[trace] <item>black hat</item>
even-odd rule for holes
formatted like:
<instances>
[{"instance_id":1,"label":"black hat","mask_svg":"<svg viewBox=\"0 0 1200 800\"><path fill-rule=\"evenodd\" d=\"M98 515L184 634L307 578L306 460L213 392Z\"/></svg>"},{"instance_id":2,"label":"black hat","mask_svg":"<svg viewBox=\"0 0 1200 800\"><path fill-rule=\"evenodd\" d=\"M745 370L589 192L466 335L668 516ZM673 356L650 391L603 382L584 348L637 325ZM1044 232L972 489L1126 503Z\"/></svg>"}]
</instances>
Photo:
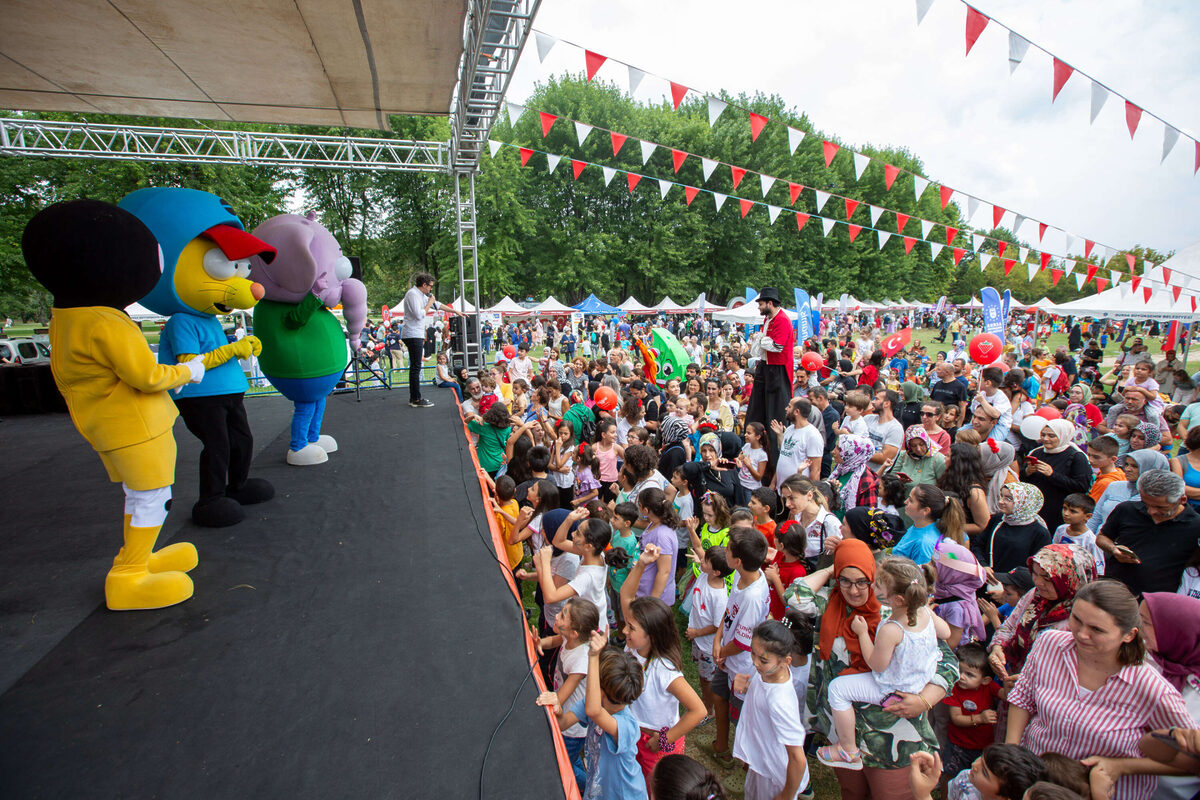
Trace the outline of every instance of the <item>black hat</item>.
<instances>
[{"instance_id":1,"label":"black hat","mask_svg":"<svg viewBox=\"0 0 1200 800\"><path fill-rule=\"evenodd\" d=\"M1033 581L1031 573L1029 569L1025 567L1017 567L1009 572L996 574L996 580L1002 584L1011 586L1019 592L1022 596L1028 592L1033 586Z\"/></svg>"},{"instance_id":2,"label":"black hat","mask_svg":"<svg viewBox=\"0 0 1200 800\"><path fill-rule=\"evenodd\" d=\"M778 291L773 287L763 287L755 299L758 301L773 301L777 306L781 306L782 304Z\"/></svg>"}]
</instances>

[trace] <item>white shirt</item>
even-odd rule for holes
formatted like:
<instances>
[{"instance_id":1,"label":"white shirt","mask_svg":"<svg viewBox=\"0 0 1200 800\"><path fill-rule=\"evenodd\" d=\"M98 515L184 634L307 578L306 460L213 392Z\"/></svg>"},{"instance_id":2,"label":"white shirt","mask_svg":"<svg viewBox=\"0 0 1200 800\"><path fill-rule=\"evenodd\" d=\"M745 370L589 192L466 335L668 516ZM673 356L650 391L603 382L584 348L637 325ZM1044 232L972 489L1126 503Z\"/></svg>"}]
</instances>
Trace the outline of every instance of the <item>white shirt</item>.
<instances>
[{"instance_id":1,"label":"white shirt","mask_svg":"<svg viewBox=\"0 0 1200 800\"><path fill-rule=\"evenodd\" d=\"M750 444L745 443L740 453L745 456L756 469L759 465L769 460L766 448L752 448ZM748 490L752 491L762 486L761 481L755 478L746 466L739 466L739 479L742 486Z\"/></svg>"},{"instance_id":2,"label":"white shirt","mask_svg":"<svg viewBox=\"0 0 1200 800\"><path fill-rule=\"evenodd\" d=\"M647 661L627 646L626 651L631 653L644 668L643 683L643 692L628 706L640 727L658 731L664 727L672 727L679 722L679 700L667 690L669 685L678 678L683 677L681 672L673 668L670 663L661 658L654 658Z\"/></svg>"},{"instance_id":3,"label":"white shirt","mask_svg":"<svg viewBox=\"0 0 1200 800\"><path fill-rule=\"evenodd\" d=\"M808 478L809 458L821 458L823 454L824 442L817 428L811 424L799 429L791 424L785 429L776 468L776 485L780 487L785 479L797 473Z\"/></svg>"},{"instance_id":4,"label":"white shirt","mask_svg":"<svg viewBox=\"0 0 1200 800\"><path fill-rule=\"evenodd\" d=\"M553 686L556 691L566 680L571 675L580 674L584 676L571 694L568 700L562 704L562 708L568 708L586 697L586 679L589 655L587 641L572 649L561 648L556 659L553 677ZM586 735L586 727L578 722L562 732L563 737L582 738Z\"/></svg>"},{"instance_id":5,"label":"white shirt","mask_svg":"<svg viewBox=\"0 0 1200 800\"><path fill-rule=\"evenodd\" d=\"M903 445L903 428L899 421L894 419L881 423L877 415L872 414L863 417L866 423L868 436L872 443L875 452L879 453L888 445L894 446L898 453ZM878 474L883 468L883 463L870 463L869 467Z\"/></svg>"},{"instance_id":6,"label":"white shirt","mask_svg":"<svg viewBox=\"0 0 1200 800\"><path fill-rule=\"evenodd\" d=\"M728 600L728 593L723 579L716 588L709 585L708 576L705 572L695 582L692 589L691 605L687 627L699 629L714 625L720 628ZM703 652L712 653L715 633L696 637L693 642Z\"/></svg>"},{"instance_id":7,"label":"white shirt","mask_svg":"<svg viewBox=\"0 0 1200 800\"><path fill-rule=\"evenodd\" d=\"M430 298L414 285L407 292L403 301L403 322L400 335L403 339L416 338L424 339L426 327L425 308ZM441 306L434 300L432 308L437 309Z\"/></svg>"},{"instance_id":8,"label":"white shirt","mask_svg":"<svg viewBox=\"0 0 1200 800\"><path fill-rule=\"evenodd\" d=\"M608 630L608 601L605 587L607 575L607 567L603 565L586 565L580 564L568 584L576 593L580 597L593 603L598 608L600 630Z\"/></svg>"},{"instance_id":9,"label":"white shirt","mask_svg":"<svg viewBox=\"0 0 1200 800\"><path fill-rule=\"evenodd\" d=\"M824 541L832 537L840 537L841 524L835 515L822 507L806 528L807 542L805 552L805 558L817 558L823 550Z\"/></svg>"},{"instance_id":10,"label":"white shirt","mask_svg":"<svg viewBox=\"0 0 1200 800\"><path fill-rule=\"evenodd\" d=\"M849 433L860 436L868 437L867 423L862 415L857 418L851 418L847 415L843 420L841 426Z\"/></svg>"},{"instance_id":11,"label":"white shirt","mask_svg":"<svg viewBox=\"0 0 1200 800\"><path fill-rule=\"evenodd\" d=\"M745 762L755 773L777 781L786 777L788 762L787 746L804 746L805 730L800 718L799 701L791 679L778 683L765 683L757 672L752 670L747 693L738 723L733 746L733 757Z\"/></svg>"},{"instance_id":12,"label":"white shirt","mask_svg":"<svg viewBox=\"0 0 1200 800\"><path fill-rule=\"evenodd\" d=\"M754 673L752 657L750 652L753 629L769 617L769 585L760 571L751 585L744 589L739 588L740 576L734 583L728 599L721 632L721 647L735 640L739 646L738 651L725 659L724 671L730 675Z\"/></svg>"}]
</instances>

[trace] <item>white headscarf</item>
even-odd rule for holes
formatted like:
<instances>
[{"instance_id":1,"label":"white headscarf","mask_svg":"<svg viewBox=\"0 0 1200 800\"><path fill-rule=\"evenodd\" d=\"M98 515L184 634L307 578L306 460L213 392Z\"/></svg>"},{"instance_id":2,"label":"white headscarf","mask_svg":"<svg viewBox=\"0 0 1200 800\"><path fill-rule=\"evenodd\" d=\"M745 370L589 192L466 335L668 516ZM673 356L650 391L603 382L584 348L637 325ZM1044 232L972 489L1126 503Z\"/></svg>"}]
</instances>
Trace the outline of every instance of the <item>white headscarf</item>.
<instances>
[{"instance_id":1,"label":"white headscarf","mask_svg":"<svg viewBox=\"0 0 1200 800\"><path fill-rule=\"evenodd\" d=\"M1059 444L1053 448L1042 446L1042 450L1047 453L1054 454L1062 452L1069 448L1079 449L1074 443L1075 425L1067 419L1059 419L1047 420L1043 428L1048 427L1058 436Z\"/></svg>"}]
</instances>

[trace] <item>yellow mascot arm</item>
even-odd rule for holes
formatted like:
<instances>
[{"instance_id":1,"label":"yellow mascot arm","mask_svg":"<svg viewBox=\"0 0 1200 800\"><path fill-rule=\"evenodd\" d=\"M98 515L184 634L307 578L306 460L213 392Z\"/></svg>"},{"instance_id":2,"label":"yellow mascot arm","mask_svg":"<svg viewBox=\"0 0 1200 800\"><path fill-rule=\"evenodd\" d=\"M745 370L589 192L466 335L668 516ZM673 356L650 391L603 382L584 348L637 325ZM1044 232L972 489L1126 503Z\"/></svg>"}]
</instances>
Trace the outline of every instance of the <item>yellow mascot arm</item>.
<instances>
[{"instance_id":1,"label":"yellow mascot arm","mask_svg":"<svg viewBox=\"0 0 1200 800\"><path fill-rule=\"evenodd\" d=\"M234 358L243 359L261 353L261 344L257 337L247 335L241 339L232 343L221 346L203 355L203 362L206 370L213 369L222 365ZM196 357L196 354L177 354L177 361L181 364Z\"/></svg>"},{"instance_id":2,"label":"yellow mascot arm","mask_svg":"<svg viewBox=\"0 0 1200 800\"><path fill-rule=\"evenodd\" d=\"M153 354L147 346L145 338L140 332L126 331L124 326L98 326L94 340L95 354L109 366L121 381L142 392L149 393L170 390L187 384L191 378L191 371L183 365L169 365L157 363Z\"/></svg>"}]
</instances>

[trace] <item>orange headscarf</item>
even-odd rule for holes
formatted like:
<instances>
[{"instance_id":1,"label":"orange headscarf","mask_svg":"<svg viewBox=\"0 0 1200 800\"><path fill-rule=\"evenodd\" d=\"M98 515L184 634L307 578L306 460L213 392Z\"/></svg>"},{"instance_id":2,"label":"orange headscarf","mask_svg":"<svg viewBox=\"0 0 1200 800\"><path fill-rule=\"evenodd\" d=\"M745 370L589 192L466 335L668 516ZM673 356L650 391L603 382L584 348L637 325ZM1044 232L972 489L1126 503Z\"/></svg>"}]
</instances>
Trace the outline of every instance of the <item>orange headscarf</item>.
<instances>
[{"instance_id":1,"label":"orange headscarf","mask_svg":"<svg viewBox=\"0 0 1200 800\"><path fill-rule=\"evenodd\" d=\"M834 583L822 620L819 641L819 653L822 660L831 658L834 641L840 636L844 639L850 658L850 665L840 674L852 674L870 671L862 655L858 637L851 631L850 624L854 616L863 616L873 637L880 622L880 602L871 589L867 602L856 608L851 606L845 601L840 588ZM837 578L846 567L858 568L867 579L874 580L876 572L876 562L867 543L856 539L843 539L835 548L833 579Z\"/></svg>"}]
</instances>

